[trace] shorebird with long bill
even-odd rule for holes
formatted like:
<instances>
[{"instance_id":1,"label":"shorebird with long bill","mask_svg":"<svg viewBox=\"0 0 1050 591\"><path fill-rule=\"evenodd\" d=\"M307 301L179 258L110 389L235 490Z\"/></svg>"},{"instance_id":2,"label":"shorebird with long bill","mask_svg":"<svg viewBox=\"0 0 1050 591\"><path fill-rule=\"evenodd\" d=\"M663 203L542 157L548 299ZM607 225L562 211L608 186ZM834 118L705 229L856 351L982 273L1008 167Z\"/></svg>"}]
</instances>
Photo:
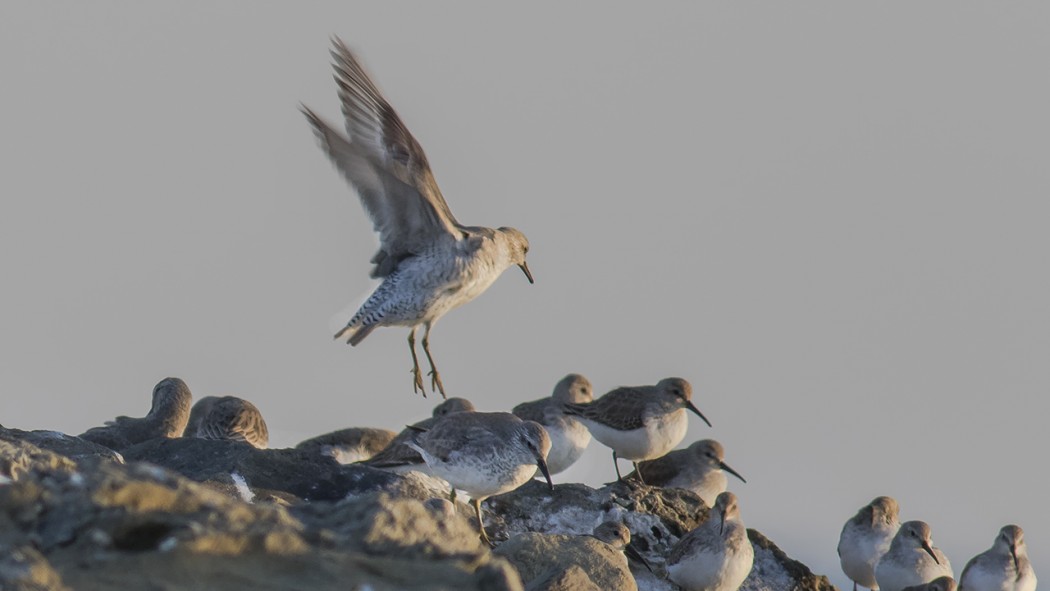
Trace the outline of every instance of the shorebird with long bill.
<instances>
[{"instance_id":1,"label":"shorebird with long bill","mask_svg":"<svg viewBox=\"0 0 1050 591\"><path fill-rule=\"evenodd\" d=\"M370 276L384 280L335 337L356 346L379 326L409 326L408 340L413 362L413 389L426 395L415 347L416 330L423 325L422 347L430 366L431 390L438 390L445 398L445 390L430 351L429 338L433 326L444 314L482 294L511 264L520 267L531 284L534 280L525 260L530 244L522 232L510 227L493 228L463 225L456 220L438 187L423 150L342 40L333 39L333 65L347 135L340 133L307 107L300 107L335 166L356 191L380 238L380 248L371 260L374 266Z\"/></svg>"}]
</instances>

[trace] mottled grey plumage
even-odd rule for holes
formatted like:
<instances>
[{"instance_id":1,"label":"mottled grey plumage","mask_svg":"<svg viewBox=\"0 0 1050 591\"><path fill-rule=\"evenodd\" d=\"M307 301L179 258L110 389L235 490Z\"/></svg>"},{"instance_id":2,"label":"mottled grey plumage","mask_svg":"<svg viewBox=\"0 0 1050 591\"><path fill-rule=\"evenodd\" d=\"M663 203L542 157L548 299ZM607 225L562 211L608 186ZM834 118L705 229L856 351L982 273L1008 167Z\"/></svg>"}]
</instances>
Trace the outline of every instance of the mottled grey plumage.
<instances>
[{"instance_id":1,"label":"mottled grey plumage","mask_svg":"<svg viewBox=\"0 0 1050 591\"><path fill-rule=\"evenodd\" d=\"M899 507L896 500L887 496L879 496L862 508L845 523L841 532L837 550L843 571L854 583L854 590L858 584L869 589L878 589L874 569L878 561L887 551L900 526L899 517Z\"/></svg>"},{"instance_id":2,"label":"mottled grey plumage","mask_svg":"<svg viewBox=\"0 0 1050 591\"><path fill-rule=\"evenodd\" d=\"M723 446L715 440L707 439L695 442L685 449L671 451L657 459L640 462L637 470L628 475L626 479L642 479L647 485L668 488L677 488L690 490L700 496L708 506L713 506L717 495L726 490L728 482L725 472L729 472L745 483L744 478L729 466L724 460L725 455Z\"/></svg>"},{"instance_id":3,"label":"mottled grey plumage","mask_svg":"<svg viewBox=\"0 0 1050 591\"><path fill-rule=\"evenodd\" d=\"M146 417L138 418L119 416L102 426L92 428L79 436L84 439L104 446L119 451L131 445L155 438L169 438L178 437L182 434L188 419L192 395L187 385L180 378L166 378L158 383L153 390L151 408Z\"/></svg>"},{"instance_id":4,"label":"mottled grey plumage","mask_svg":"<svg viewBox=\"0 0 1050 591\"><path fill-rule=\"evenodd\" d=\"M923 584L942 576L954 577L948 557L939 549L932 545L932 532L929 525L921 521L910 521L902 524L892 541L888 550L879 560L875 567L875 577L879 591L901 591L906 587Z\"/></svg>"},{"instance_id":5,"label":"mottled grey plumage","mask_svg":"<svg viewBox=\"0 0 1050 591\"><path fill-rule=\"evenodd\" d=\"M509 265L518 265L533 282L524 258L530 245L522 233L512 228L488 228L462 225L456 220L440 192L422 148L346 46L335 38L332 55L347 136L342 135L305 106L301 108L333 163L357 192L380 237L380 249L373 257L373 277L385 279L336 337L356 346L377 326L410 326L409 341L413 359L413 390L425 392L414 346L416 331L420 325L426 326L422 344L430 364L431 387L446 395L429 350L429 333L442 314L479 296Z\"/></svg>"},{"instance_id":6,"label":"mottled grey plumage","mask_svg":"<svg viewBox=\"0 0 1050 591\"><path fill-rule=\"evenodd\" d=\"M399 433L380 451L367 460L359 463L376 468L389 469L395 471L417 470L429 472L423 459L418 452L406 444L410 441L422 430L430 429L439 418L457 412L472 412L476 409L471 402L462 398L453 397L446 400L434 408L432 417L413 424L411 428L406 428Z\"/></svg>"},{"instance_id":7,"label":"mottled grey plumage","mask_svg":"<svg viewBox=\"0 0 1050 591\"><path fill-rule=\"evenodd\" d=\"M519 404L512 409L513 414L524 420L532 420L543 425L552 441L552 447L547 459L548 467L552 474L560 473L576 462L583 453L591 440L591 434L581 422L566 414L564 405L570 403L585 403L593 401L593 389L590 382L584 376L577 374L569 374L557 383L551 396L537 400Z\"/></svg>"},{"instance_id":8,"label":"mottled grey plumage","mask_svg":"<svg viewBox=\"0 0 1050 591\"><path fill-rule=\"evenodd\" d=\"M340 463L345 464L367 460L385 448L398 435L394 431L375 428L346 428L317 436L303 441L296 445L297 449L305 450L331 457Z\"/></svg>"},{"instance_id":9,"label":"mottled grey plumage","mask_svg":"<svg viewBox=\"0 0 1050 591\"><path fill-rule=\"evenodd\" d=\"M462 490L468 494L474 507L481 537L486 543L490 543L483 525L479 503L489 497L516 489L530 479L538 466L553 489L545 459L550 449L550 439L543 427L535 422L522 420L510 413L500 412L492 413L462 412L450 414L437 420L430 429L417 435L408 445L417 450L435 475L449 482L453 490Z\"/></svg>"},{"instance_id":10,"label":"mottled grey plumage","mask_svg":"<svg viewBox=\"0 0 1050 591\"><path fill-rule=\"evenodd\" d=\"M753 565L754 551L741 518L737 498L732 492L722 492L716 499L714 507L704 522L681 538L672 549L667 561L668 578L685 591L736 591L750 572Z\"/></svg>"},{"instance_id":11,"label":"mottled grey plumage","mask_svg":"<svg viewBox=\"0 0 1050 591\"><path fill-rule=\"evenodd\" d=\"M965 566L959 580L959 591L1036 591L1037 579L1029 558L1022 528L1015 525L1007 525L1000 529L991 548L973 557Z\"/></svg>"},{"instance_id":12,"label":"mottled grey plumage","mask_svg":"<svg viewBox=\"0 0 1050 591\"><path fill-rule=\"evenodd\" d=\"M956 581L952 577L946 576L942 576L927 583L906 587L901 591L956 591L957 587Z\"/></svg>"},{"instance_id":13,"label":"mottled grey plumage","mask_svg":"<svg viewBox=\"0 0 1050 591\"><path fill-rule=\"evenodd\" d=\"M200 423L196 436L203 439L242 441L261 449L265 449L268 444L268 429L261 413L255 405L248 401L234 396L224 396L215 401L210 410Z\"/></svg>"},{"instance_id":14,"label":"mottled grey plumage","mask_svg":"<svg viewBox=\"0 0 1050 591\"><path fill-rule=\"evenodd\" d=\"M665 378L653 386L621 387L613 390L587 404L565 404L566 413L578 417L596 439L613 450L613 457L618 479L622 479L616 460L621 457L635 462L661 457L681 442L685 435L687 427L686 409L692 411L710 426L710 422L691 402L691 384L682 378Z\"/></svg>"}]
</instances>

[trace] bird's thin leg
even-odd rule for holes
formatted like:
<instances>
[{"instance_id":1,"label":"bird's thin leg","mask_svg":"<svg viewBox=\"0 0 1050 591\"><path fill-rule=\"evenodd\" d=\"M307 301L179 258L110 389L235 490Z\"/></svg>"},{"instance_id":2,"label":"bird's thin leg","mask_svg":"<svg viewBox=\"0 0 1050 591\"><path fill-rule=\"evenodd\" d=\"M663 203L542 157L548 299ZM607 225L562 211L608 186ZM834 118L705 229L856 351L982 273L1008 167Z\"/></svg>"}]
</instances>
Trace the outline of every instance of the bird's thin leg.
<instances>
[{"instance_id":1,"label":"bird's thin leg","mask_svg":"<svg viewBox=\"0 0 1050 591\"><path fill-rule=\"evenodd\" d=\"M617 458L617 454L615 450L613 450L614 467L615 467L616 472L618 481L623 481L623 479L619 470L618 465Z\"/></svg>"},{"instance_id":2,"label":"bird's thin leg","mask_svg":"<svg viewBox=\"0 0 1050 591\"><path fill-rule=\"evenodd\" d=\"M441 394L443 399L447 398L439 373L434 363L429 347L429 336L431 329L431 324L427 323L422 340L422 345L431 369L429 373L432 383L432 391L436 388Z\"/></svg>"},{"instance_id":3,"label":"bird's thin leg","mask_svg":"<svg viewBox=\"0 0 1050 591\"><path fill-rule=\"evenodd\" d=\"M472 498L471 503L474 507L480 533L480 540L492 548L494 545L488 537L484 527L480 505L480 501L476 498Z\"/></svg>"},{"instance_id":4,"label":"bird's thin leg","mask_svg":"<svg viewBox=\"0 0 1050 591\"><path fill-rule=\"evenodd\" d=\"M637 462L632 462L635 472L640 482L644 485L646 484L642 473L639 468L639 466Z\"/></svg>"},{"instance_id":5,"label":"bird's thin leg","mask_svg":"<svg viewBox=\"0 0 1050 591\"><path fill-rule=\"evenodd\" d=\"M408 338L408 341L413 361L413 369L414 381L413 386L414 392L422 393L425 399L426 394L422 379L422 376L417 357L415 347L415 338L417 327L413 326L410 331ZM424 337L424 343L427 341Z\"/></svg>"},{"instance_id":6,"label":"bird's thin leg","mask_svg":"<svg viewBox=\"0 0 1050 591\"><path fill-rule=\"evenodd\" d=\"M457 494L456 495L456 490L454 486L452 486L449 498L451 502L455 503Z\"/></svg>"}]
</instances>

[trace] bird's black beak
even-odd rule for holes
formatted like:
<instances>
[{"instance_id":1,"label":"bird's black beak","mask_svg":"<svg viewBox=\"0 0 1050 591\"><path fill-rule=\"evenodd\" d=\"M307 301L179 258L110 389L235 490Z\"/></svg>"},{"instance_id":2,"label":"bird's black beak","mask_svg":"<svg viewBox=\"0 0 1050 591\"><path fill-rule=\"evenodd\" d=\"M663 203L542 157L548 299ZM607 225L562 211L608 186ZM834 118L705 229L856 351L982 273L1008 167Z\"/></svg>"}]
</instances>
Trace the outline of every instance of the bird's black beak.
<instances>
[{"instance_id":1,"label":"bird's black beak","mask_svg":"<svg viewBox=\"0 0 1050 591\"><path fill-rule=\"evenodd\" d=\"M1014 565L1015 569L1015 573L1021 574L1020 573L1018 561L1016 549L1016 545L1012 544L1010 546L1010 550Z\"/></svg>"},{"instance_id":2,"label":"bird's black beak","mask_svg":"<svg viewBox=\"0 0 1050 591\"><path fill-rule=\"evenodd\" d=\"M553 492L553 484L549 470L545 460L541 456L537 455L537 464L540 470L548 482L549 487Z\"/></svg>"},{"instance_id":3,"label":"bird's black beak","mask_svg":"<svg viewBox=\"0 0 1050 591\"><path fill-rule=\"evenodd\" d=\"M727 464L724 462L719 462L719 467L723 470L739 478L742 482L746 483L746 480L738 473L734 470Z\"/></svg>"},{"instance_id":4,"label":"bird's black beak","mask_svg":"<svg viewBox=\"0 0 1050 591\"><path fill-rule=\"evenodd\" d=\"M724 531L725 518L726 514L726 510L724 507L720 513L721 520L720 525L719 535L722 535Z\"/></svg>"},{"instance_id":5,"label":"bird's black beak","mask_svg":"<svg viewBox=\"0 0 1050 591\"><path fill-rule=\"evenodd\" d=\"M923 549L934 559L937 564L940 564L938 559L929 543L923 540L922 545Z\"/></svg>"},{"instance_id":6,"label":"bird's black beak","mask_svg":"<svg viewBox=\"0 0 1050 591\"><path fill-rule=\"evenodd\" d=\"M534 284L534 279L526 263L524 261L518 265L526 276L530 284Z\"/></svg>"},{"instance_id":7,"label":"bird's black beak","mask_svg":"<svg viewBox=\"0 0 1050 591\"><path fill-rule=\"evenodd\" d=\"M688 409L698 416L710 427L713 425L710 422L692 403L693 402L686 400L685 404Z\"/></svg>"},{"instance_id":8,"label":"bird's black beak","mask_svg":"<svg viewBox=\"0 0 1050 591\"><path fill-rule=\"evenodd\" d=\"M629 544L624 547L624 554L630 559L639 562L643 565L652 573L654 572L651 566L639 552L632 546Z\"/></svg>"}]
</instances>

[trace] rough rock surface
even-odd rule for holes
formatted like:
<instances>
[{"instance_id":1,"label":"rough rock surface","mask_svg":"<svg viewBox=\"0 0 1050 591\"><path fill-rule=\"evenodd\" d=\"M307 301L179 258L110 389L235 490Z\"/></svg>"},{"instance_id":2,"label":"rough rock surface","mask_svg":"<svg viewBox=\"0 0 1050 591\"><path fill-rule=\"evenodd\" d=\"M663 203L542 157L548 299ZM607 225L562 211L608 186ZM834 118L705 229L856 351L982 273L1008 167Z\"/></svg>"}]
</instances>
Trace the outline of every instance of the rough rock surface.
<instances>
[{"instance_id":1,"label":"rough rock surface","mask_svg":"<svg viewBox=\"0 0 1050 591\"><path fill-rule=\"evenodd\" d=\"M479 542L471 511L464 502L449 503L442 483L412 474L403 476L356 465L346 465L300 450L260 450L243 443L194 439L155 439L126 449L124 465L50 434L39 441L61 440L77 461L5 431L0 433L0 588L5 589L285 589L510 589L552 590L627 589L675 589L663 578L663 557L680 536L706 518L707 507L688 491L654 489L637 484L616 484L597 489L575 484L558 485L553 492L537 481L485 503L485 518L493 538L507 540L493 552ZM829 591L833 586L787 556L757 532L749 531L756 553L755 569L744 585L744 590ZM622 555L590 538L580 537L608 518L619 518L632 530L633 544L650 562L657 574L627 564Z\"/></svg>"},{"instance_id":2,"label":"rough rock surface","mask_svg":"<svg viewBox=\"0 0 1050 591\"><path fill-rule=\"evenodd\" d=\"M259 449L243 442L189 438L151 440L126 449L123 454L126 461L145 461L167 468L195 481L208 484L231 494L243 494L250 490L253 500L316 501L336 501L352 495L383 491L420 500L447 494L447 486L440 480L420 476L407 479L395 474L361 465L343 465L331 458L301 449Z\"/></svg>"},{"instance_id":3,"label":"rough rock surface","mask_svg":"<svg viewBox=\"0 0 1050 591\"><path fill-rule=\"evenodd\" d=\"M665 579L664 558L681 537L706 519L709 509L695 493L679 489L659 489L628 481L613 483L596 490L580 484L557 485L552 493L539 481L532 481L513 492L490 499L485 505L490 510L489 533L504 537L528 531L552 534L587 534L605 520L621 519L631 532L632 545L653 567L655 574L640 566L630 565L639 589L653 591L675 591L677 587ZM749 536L755 549L755 560L752 572L741 587L742 591L830 591L836 589L825 576L815 575L804 565L790 558L770 541L755 530L749 530Z\"/></svg>"},{"instance_id":4,"label":"rough rock surface","mask_svg":"<svg viewBox=\"0 0 1050 591\"><path fill-rule=\"evenodd\" d=\"M0 425L0 440L9 441L25 441L43 449L55 452L76 461L101 459L123 463L123 459L120 454L104 446L80 438L55 431L38 430L34 431L24 431L16 429L7 429Z\"/></svg>"},{"instance_id":5,"label":"rough rock surface","mask_svg":"<svg viewBox=\"0 0 1050 591\"><path fill-rule=\"evenodd\" d=\"M637 587L624 555L607 544L589 536L555 535L528 532L514 536L494 550L495 554L507 558L517 569L527 591L547 591L555 589L613 589L625 591L636 591Z\"/></svg>"}]
</instances>

